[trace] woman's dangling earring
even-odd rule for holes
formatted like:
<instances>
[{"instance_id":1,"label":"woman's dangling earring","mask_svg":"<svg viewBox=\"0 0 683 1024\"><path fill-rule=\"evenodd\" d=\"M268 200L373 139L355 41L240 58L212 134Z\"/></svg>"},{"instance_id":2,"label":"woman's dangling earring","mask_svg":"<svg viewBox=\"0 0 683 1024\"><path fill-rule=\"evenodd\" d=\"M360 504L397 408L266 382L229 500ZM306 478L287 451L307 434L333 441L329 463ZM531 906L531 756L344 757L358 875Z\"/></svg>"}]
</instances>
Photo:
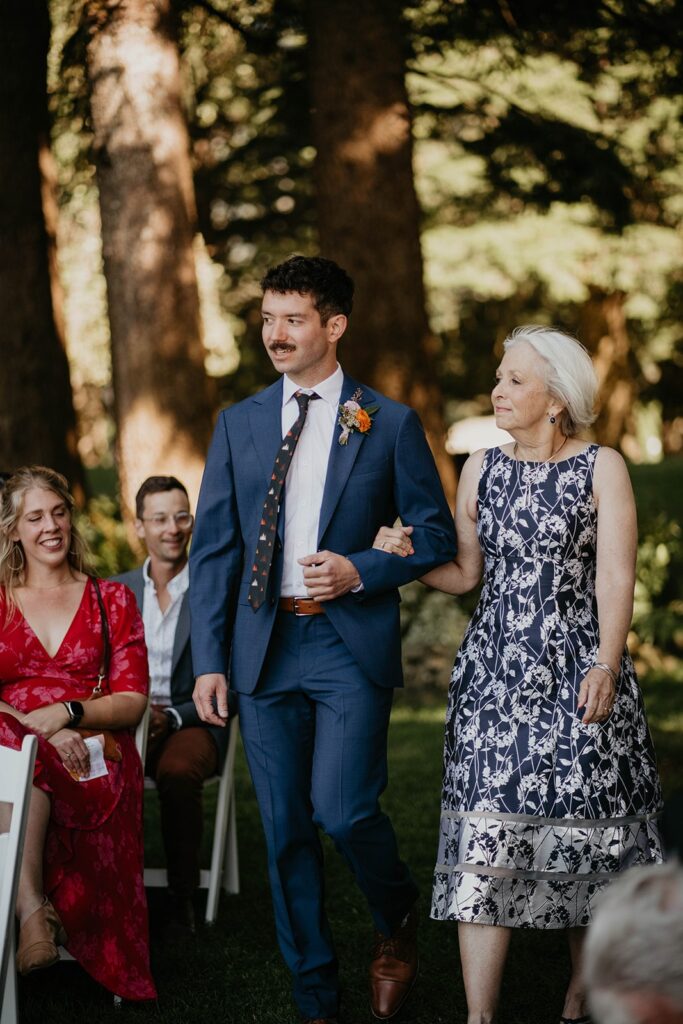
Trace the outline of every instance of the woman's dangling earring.
<instances>
[{"instance_id":1,"label":"woman's dangling earring","mask_svg":"<svg viewBox=\"0 0 683 1024\"><path fill-rule=\"evenodd\" d=\"M551 414L549 417L549 420L550 424L555 424L556 422L556 418L555 416Z\"/></svg>"},{"instance_id":2,"label":"woman's dangling earring","mask_svg":"<svg viewBox=\"0 0 683 1024\"><path fill-rule=\"evenodd\" d=\"M19 543L15 543L10 553L8 560L8 565L11 572L15 574L19 574L23 572L25 564L23 549ZM15 557L18 553L19 563L17 566Z\"/></svg>"}]
</instances>

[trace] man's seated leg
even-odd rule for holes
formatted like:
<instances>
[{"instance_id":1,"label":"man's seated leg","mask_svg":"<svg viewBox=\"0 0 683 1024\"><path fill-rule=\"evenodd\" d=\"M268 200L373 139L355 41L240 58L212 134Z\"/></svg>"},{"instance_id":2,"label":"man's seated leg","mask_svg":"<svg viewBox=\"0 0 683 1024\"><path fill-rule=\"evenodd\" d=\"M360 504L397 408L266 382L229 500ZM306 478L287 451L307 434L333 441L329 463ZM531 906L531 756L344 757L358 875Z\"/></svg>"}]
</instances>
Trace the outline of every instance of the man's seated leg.
<instances>
[{"instance_id":1,"label":"man's seated leg","mask_svg":"<svg viewBox=\"0 0 683 1024\"><path fill-rule=\"evenodd\" d=\"M156 747L151 750L147 758L146 773L156 781L160 802L162 835L167 863L168 887L173 897L178 918L191 932L195 930L194 912L192 898L199 884L199 856L201 844L203 820L202 793L204 781L218 772L218 758L216 745L209 731L201 727L190 727L170 734Z\"/></svg>"}]
</instances>

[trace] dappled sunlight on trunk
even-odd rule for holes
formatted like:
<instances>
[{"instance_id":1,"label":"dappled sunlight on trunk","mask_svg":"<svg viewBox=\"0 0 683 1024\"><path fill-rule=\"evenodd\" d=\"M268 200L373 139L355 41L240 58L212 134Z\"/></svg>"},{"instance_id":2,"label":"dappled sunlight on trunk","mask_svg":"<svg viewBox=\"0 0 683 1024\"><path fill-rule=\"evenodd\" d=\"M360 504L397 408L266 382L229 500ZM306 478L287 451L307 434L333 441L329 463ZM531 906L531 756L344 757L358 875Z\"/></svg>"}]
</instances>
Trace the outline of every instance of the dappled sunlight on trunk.
<instances>
[{"instance_id":1,"label":"dappled sunlight on trunk","mask_svg":"<svg viewBox=\"0 0 683 1024\"><path fill-rule=\"evenodd\" d=\"M309 5L313 129L317 151L316 171L321 252L337 260L354 277L357 287L350 329L340 345L340 360L348 372L396 399L414 405L422 420L449 499L454 500L455 466L446 451L442 393L436 365L440 346L428 324L419 231L420 217L413 179L411 122L403 72L402 28L397 7L388 0L362 6L349 0L317 0Z\"/></svg>"},{"instance_id":2,"label":"dappled sunlight on trunk","mask_svg":"<svg viewBox=\"0 0 683 1024\"><path fill-rule=\"evenodd\" d=\"M216 390L205 374L197 281L193 248L196 216L188 135L181 103L180 66L169 0L151 3L140 0L115 5L93 0L88 5L91 34L87 53L102 224L104 270L107 283L118 438L117 444L123 505L130 511L136 489L147 475L174 472L195 496L211 429Z\"/></svg>"}]
</instances>

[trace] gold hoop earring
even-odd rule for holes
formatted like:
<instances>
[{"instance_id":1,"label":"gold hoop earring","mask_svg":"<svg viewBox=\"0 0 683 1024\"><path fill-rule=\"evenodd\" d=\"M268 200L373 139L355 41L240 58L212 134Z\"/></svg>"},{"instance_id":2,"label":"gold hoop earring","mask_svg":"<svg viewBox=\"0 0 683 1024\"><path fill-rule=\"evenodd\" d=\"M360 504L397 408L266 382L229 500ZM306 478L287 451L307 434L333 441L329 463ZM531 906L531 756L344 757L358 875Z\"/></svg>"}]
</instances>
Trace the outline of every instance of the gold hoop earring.
<instances>
[{"instance_id":1,"label":"gold hoop earring","mask_svg":"<svg viewBox=\"0 0 683 1024\"><path fill-rule=\"evenodd\" d=\"M25 559L23 549L19 543L15 543L11 550L10 554L7 561L8 566L11 572L15 574L19 574L23 572L25 567ZM19 559L19 565L15 565L15 553L18 553Z\"/></svg>"}]
</instances>

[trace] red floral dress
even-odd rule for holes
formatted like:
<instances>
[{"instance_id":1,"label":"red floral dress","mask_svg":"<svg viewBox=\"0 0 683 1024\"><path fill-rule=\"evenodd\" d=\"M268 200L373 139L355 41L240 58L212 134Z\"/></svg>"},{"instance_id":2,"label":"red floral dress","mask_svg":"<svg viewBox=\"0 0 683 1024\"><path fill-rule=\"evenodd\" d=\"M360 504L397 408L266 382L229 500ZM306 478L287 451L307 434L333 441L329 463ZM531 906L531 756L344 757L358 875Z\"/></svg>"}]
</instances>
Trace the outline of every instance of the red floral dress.
<instances>
[{"instance_id":1,"label":"red floral dress","mask_svg":"<svg viewBox=\"0 0 683 1024\"><path fill-rule=\"evenodd\" d=\"M145 1000L157 997L150 971L147 908L143 879L142 805L142 769L131 732L122 729L115 734L122 753L121 762L107 761L108 775L85 782L75 781L65 768L54 746L40 737L33 784L49 794L52 806L44 857L45 889L62 921L68 936L67 949L91 976L109 990L129 1000ZM3 626L5 610L0 596L0 699L23 713L66 699L86 701L94 690L102 657L102 625L94 584L88 579L79 607L55 656L51 658L19 611L8 625ZM104 692L148 692L148 672L142 620L132 593L121 583L99 581L111 637L111 666ZM9 714L0 712L0 744L18 749L28 730Z\"/></svg>"}]
</instances>

